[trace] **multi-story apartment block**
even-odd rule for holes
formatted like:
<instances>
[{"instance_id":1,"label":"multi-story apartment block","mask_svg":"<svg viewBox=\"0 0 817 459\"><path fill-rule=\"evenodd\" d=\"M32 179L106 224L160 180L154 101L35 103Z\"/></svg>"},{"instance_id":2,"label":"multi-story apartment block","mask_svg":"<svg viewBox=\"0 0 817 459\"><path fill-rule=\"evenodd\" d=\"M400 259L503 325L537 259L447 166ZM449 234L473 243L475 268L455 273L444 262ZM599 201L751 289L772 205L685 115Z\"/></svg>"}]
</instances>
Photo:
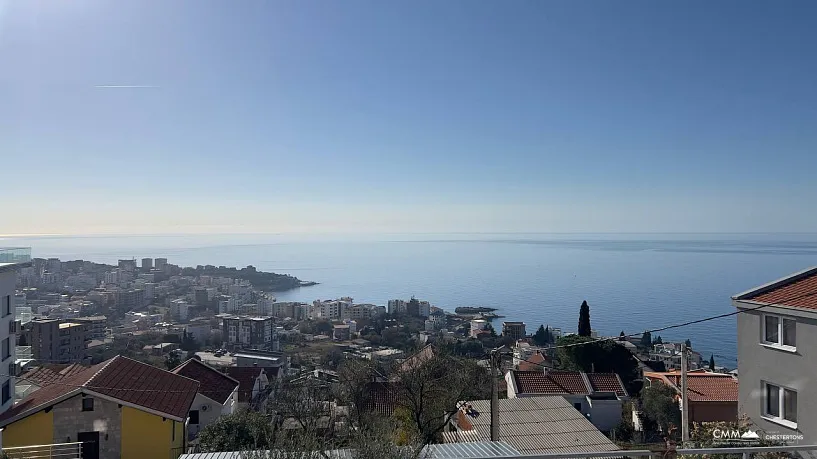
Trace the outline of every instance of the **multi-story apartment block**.
<instances>
[{"instance_id":1,"label":"multi-story apartment block","mask_svg":"<svg viewBox=\"0 0 817 459\"><path fill-rule=\"evenodd\" d=\"M274 324L274 319L270 317L225 316L222 320L222 338L225 345L231 348L244 349L259 349L278 350L279 346L279 339Z\"/></svg>"},{"instance_id":2,"label":"multi-story apartment block","mask_svg":"<svg viewBox=\"0 0 817 459\"><path fill-rule=\"evenodd\" d=\"M800 443L807 444L817 440L817 382L817 266L731 297L733 304L741 312L737 316L739 395L739 410L750 417L754 424L762 430L781 434L802 435Z\"/></svg>"},{"instance_id":3,"label":"multi-story apartment block","mask_svg":"<svg viewBox=\"0 0 817 459\"><path fill-rule=\"evenodd\" d=\"M14 398L15 376L17 372L15 361L16 357L15 349L19 330L19 323L15 318L14 298L16 281L16 269L30 264L30 251L26 249L0 249L0 396L0 414L12 407Z\"/></svg>"},{"instance_id":4,"label":"multi-story apartment block","mask_svg":"<svg viewBox=\"0 0 817 459\"><path fill-rule=\"evenodd\" d=\"M99 340L104 339L107 333L107 317L103 315L99 316L79 317L72 320L74 322L81 323L86 326L86 338L90 340Z\"/></svg>"},{"instance_id":5,"label":"multi-story apartment block","mask_svg":"<svg viewBox=\"0 0 817 459\"><path fill-rule=\"evenodd\" d=\"M60 363L79 362L85 358L86 342L86 325L74 321L64 322L58 319L36 319L29 322L31 341L32 355L35 360L51 363Z\"/></svg>"},{"instance_id":6,"label":"multi-story apartment block","mask_svg":"<svg viewBox=\"0 0 817 459\"><path fill-rule=\"evenodd\" d=\"M399 299L388 300L387 307L387 312L390 314L406 314L406 301Z\"/></svg>"},{"instance_id":7,"label":"multi-story apartment block","mask_svg":"<svg viewBox=\"0 0 817 459\"><path fill-rule=\"evenodd\" d=\"M514 340L518 340L524 338L526 335L526 327L524 322L517 322L507 321L503 322L503 326L502 333L503 337L510 338Z\"/></svg>"}]
</instances>

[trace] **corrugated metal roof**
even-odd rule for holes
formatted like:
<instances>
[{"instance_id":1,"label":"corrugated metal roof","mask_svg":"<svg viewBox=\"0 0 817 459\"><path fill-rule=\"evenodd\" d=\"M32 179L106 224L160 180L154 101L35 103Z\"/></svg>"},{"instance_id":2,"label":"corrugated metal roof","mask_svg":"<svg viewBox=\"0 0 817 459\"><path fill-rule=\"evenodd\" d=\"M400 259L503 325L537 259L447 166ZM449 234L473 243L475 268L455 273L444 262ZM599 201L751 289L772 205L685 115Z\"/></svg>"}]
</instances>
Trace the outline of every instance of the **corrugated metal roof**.
<instances>
[{"instance_id":1,"label":"corrugated metal roof","mask_svg":"<svg viewBox=\"0 0 817 459\"><path fill-rule=\"evenodd\" d=\"M465 459L499 457L520 455L520 452L504 442L475 442L471 443L438 444L428 445L420 457L431 459ZM212 453L204 453L182 454L179 459L244 459L248 453L240 452L214 452ZM327 455L333 459L354 459L354 454L350 449L326 451Z\"/></svg>"},{"instance_id":2,"label":"corrugated metal roof","mask_svg":"<svg viewBox=\"0 0 817 459\"><path fill-rule=\"evenodd\" d=\"M592 423L560 396L503 399L499 400L500 439L524 454L538 453L543 454L560 452L603 451L614 451L620 449L596 428ZM490 400L480 400L469 403L481 416L468 419L478 440L490 439ZM462 437L456 440L456 436L448 435L445 441L464 441Z\"/></svg>"}]
</instances>

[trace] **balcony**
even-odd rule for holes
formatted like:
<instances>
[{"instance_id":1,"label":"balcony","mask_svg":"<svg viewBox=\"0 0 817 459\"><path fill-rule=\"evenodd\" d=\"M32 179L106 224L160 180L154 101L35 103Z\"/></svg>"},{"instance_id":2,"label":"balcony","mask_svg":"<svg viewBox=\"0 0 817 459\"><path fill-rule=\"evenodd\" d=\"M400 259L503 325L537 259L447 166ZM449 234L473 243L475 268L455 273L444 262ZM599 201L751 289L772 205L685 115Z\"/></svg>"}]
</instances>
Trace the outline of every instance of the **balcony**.
<instances>
[{"instance_id":1,"label":"balcony","mask_svg":"<svg viewBox=\"0 0 817 459\"><path fill-rule=\"evenodd\" d=\"M13 459L35 458L52 459L82 459L82 442L74 442L72 443L62 443L19 447L1 448L0 453L4 458Z\"/></svg>"},{"instance_id":2,"label":"balcony","mask_svg":"<svg viewBox=\"0 0 817 459\"><path fill-rule=\"evenodd\" d=\"M31 261L31 247L0 247L0 264L9 263L26 263Z\"/></svg>"}]
</instances>

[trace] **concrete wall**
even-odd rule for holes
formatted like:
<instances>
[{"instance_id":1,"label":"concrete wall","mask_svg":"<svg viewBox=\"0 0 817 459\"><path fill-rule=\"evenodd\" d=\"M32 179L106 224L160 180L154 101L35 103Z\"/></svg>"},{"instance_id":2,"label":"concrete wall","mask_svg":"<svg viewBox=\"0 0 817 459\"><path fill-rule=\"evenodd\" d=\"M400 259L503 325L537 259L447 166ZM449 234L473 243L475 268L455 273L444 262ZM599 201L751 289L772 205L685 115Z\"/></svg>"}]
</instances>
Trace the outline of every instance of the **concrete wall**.
<instances>
[{"instance_id":1,"label":"concrete wall","mask_svg":"<svg viewBox=\"0 0 817 459\"><path fill-rule=\"evenodd\" d=\"M13 306L16 280L16 272L9 270L0 271L0 299L6 296L10 296L11 306L11 314L5 317L0 318L0 342L8 337L10 348L10 357L0 363L0 375L9 375L9 363L15 362L15 353L16 335L10 335L9 332L10 323L15 320L15 307ZM15 383L14 379L7 376L0 376L0 388L8 381L10 386L10 399L5 403L0 405L0 413L4 412L12 406L14 401L14 389Z\"/></svg>"},{"instance_id":2,"label":"concrete wall","mask_svg":"<svg viewBox=\"0 0 817 459\"><path fill-rule=\"evenodd\" d=\"M613 430L622 420L622 400L591 400L585 399L584 404L587 409L582 412L589 416L589 420L601 431L606 432Z\"/></svg>"},{"instance_id":3,"label":"concrete wall","mask_svg":"<svg viewBox=\"0 0 817 459\"><path fill-rule=\"evenodd\" d=\"M817 387L814 383L817 379L817 314L801 309L773 307L767 307L760 310L737 314L738 349L739 397L738 411L748 415L758 428L768 432L778 432L782 434L802 433L805 439L799 442L805 445L817 441ZM797 390L798 418L797 428L793 429L765 419L761 415L763 398L762 383L764 381ZM790 352L761 345L761 321L762 313L781 314L797 320L796 331L796 352ZM735 301L735 305L740 307L741 303Z\"/></svg>"},{"instance_id":4,"label":"concrete wall","mask_svg":"<svg viewBox=\"0 0 817 459\"><path fill-rule=\"evenodd\" d=\"M82 395L77 395L58 404L52 408L53 418L53 443L77 442L77 433L99 431L100 433L99 451L102 458L111 457L119 457L121 450L122 427L121 418L121 410L117 403L98 398L86 396L94 399L94 411L82 411Z\"/></svg>"},{"instance_id":5,"label":"concrete wall","mask_svg":"<svg viewBox=\"0 0 817 459\"><path fill-rule=\"evenodd\" d=\"M201 429L214 422L222 415L223 405L219 404L199 393L195 397L193 404L190 409L191 411L198 410L199 414L199 425L189 424L188 429L189 434L193 435L197 435ZM202 408L206 406L206 410Z\"/></svg>"}]
</instances>

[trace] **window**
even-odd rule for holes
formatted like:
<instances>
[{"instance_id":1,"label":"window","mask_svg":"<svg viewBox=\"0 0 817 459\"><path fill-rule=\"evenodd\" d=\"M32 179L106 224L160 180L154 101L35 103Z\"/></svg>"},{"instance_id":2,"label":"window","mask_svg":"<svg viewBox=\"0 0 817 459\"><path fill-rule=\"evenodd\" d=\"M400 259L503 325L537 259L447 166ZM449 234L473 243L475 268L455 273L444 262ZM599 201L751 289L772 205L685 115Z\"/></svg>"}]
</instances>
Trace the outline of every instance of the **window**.
<instances>
[{"instance_id":1,"label":"window","mask_svg":"<svg viewBox=\"0 0 817 459\"><path fill-rule=\"evenodd\" d=\"M10 357L10 338L8 337L2 341L2 360L4 361Z\"/></svg>"},{"instance_id":2,"label":"window","mask_svg":"<svg viewBox=\"0 0 817 459\"><path fill-rule=\"evenodd\" d=\"M10 295L6 295L2 300L2 317L5 317L11 314L11 297Z\"/></svg>"},{"instance_id":3,"label":"window","mask_svg":"<svg viewBox=\"0 0 817 459\"><path fill-rule=\"evenodd\" d=\"M199 411L197 410L191 410L189 414L190 421L190 424L194 425L198 425L199 423Z\"/></svg>"},{"instance_id":4,"label":"window","mask_svg":"<svg viewBox=\"0 0 817 459\"><path fill-rule=\"evenodd\" d=\"M82 401L82 411L94 411L94 399L92 398L83 398Z\"/></svg>"},{"instance_id":5,"label":"window","mask_svg":"<svg viewBox=\"0 0 817 459\"><path fill-rule=\"evenodd\" d=\"M3 384L2 389L2 404L4 404L10 400L11 398L11 391L10 380L8 380Z\"/></svg>"},{"instance_id":6,"label":"window","mask_svg":"<svg viewBox=\"0 0 817 459\"><path fill-rule=\"evenodd\" d=\"M796 321L793 319L783 318L778 316L764 315L762 323L763 330L762 331L763 343L765 344L793 349L796 347Z\"/></svg>"},{"instance_id":7,"label":"window","mask_svg":"<svg viewBox=\"0 0 817 459\"><path fill-rule=\"evenodd\" d=\"M176 434L175 430L176 424L175 420L171 422L172 436L172 441L175 441Z\"/></svg>"},{"instance_id":8,"label":"window","mask_svg":"<svg viewBox=\"0 0 817 459\"><path fill-rule=\"evenodd\" d=\"M794 428L797 426L797 395L796 391L773 384L769 383L763 383L763 416L772 421Z\"/></svg>"}]
</instances>

